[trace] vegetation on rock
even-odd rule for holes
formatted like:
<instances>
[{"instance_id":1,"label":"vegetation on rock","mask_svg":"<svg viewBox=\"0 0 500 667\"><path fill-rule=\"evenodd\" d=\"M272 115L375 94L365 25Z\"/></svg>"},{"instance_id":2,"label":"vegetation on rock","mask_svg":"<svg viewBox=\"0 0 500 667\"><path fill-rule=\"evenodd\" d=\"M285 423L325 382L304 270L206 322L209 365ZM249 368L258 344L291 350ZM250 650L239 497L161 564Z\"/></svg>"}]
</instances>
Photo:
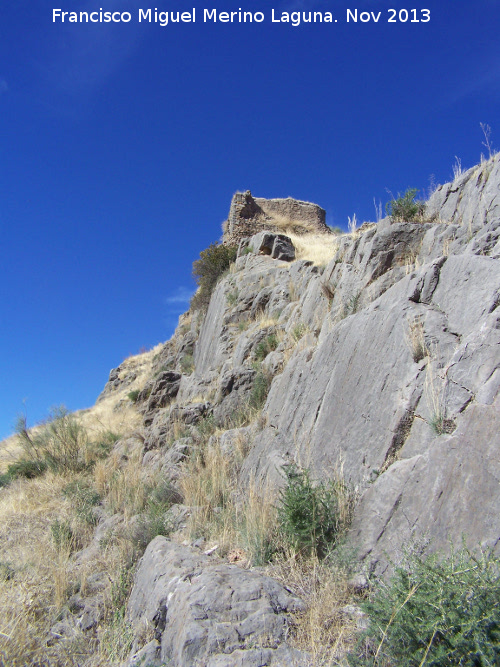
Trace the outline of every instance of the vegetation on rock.
<instances>
[{"instance_id":1,"label":"vegetation on rock","mask_svg":"<svg viewBox=\"0 0 500 667\"><path fill-rule=\"evenodd\" d=\"M322 481L314 485L309 469L301 470L294 463L283 467L286 484L280 491L278 509L278 523L287 543L293 550L323 558L349 526L353 505L352 496L343 480Z\"/></svg>"},{"instance_id":2,"label":"vegetation on rock","mask_svg":"<svg viewBox=\"0 0 500 667\"><path fill-rule=\"evenodd\" d=\"M460 665L466 667L499 665L500 658L500 559L489 552L476 554L464 548L443 559L435 555L424 558L421 554L409 554L395 568L389 583L380 582L369 601L362 605L370 617L370 624L360 640L357 653L351 655L349 664L358 666L387 667L402 665L409 667L449 667Z\"/></svg>"},{"instance_id":3,"label":"vegetation on rock","mask_svg":"<svg viewBox=\"0 0 500 667\"><path fill-rule=\"evenodd\" d=\"M414 200L418 191L416 188L410 188L401 196L398 192L398 197L392 200L386 204L386 212L394 222L424 222L426 206L424 201Z\"/></svg>"},{"instance_id":4,"label":"vegetation on rock","mask_svg":"<svg viewBox=\"0 0 500 667\"><path fill-rule=\"evenodd\" d=\"M229 572L236 583L271 576L304 602L292 610L270 609L264 643L242 640L238 630L253 624L253 598L238 608L238 624L223 622L235 645L187 643L189 654L175 657L177 667L189 667L197 661L225 662L236 649L243 665L255 655L273 665L275 652L305 651L295 664L345 666L349 650L352 664L376 667L496 664L499 660L498 559L462 551L444 559L413 557L395 565L392 581L368 580L367 572L382 573L412 527L417 535L430 529L437 549L470 527L470 543L493 542L498 511L496 368L499 244L495 205L483 210L476 202L498 198L498 158L461 176L460 186L439 188L428 206L432 216L448 210L449 225L364 225L351 235L307 234L291 239L297 251L295 262L264 256L242 258L224 279L235 250L212 244L193 266L199 288L189 317L184 317L171 340L114 368L95 407L72 415L60 407L44 423L30 429L22 418L16 439L0 449L0 664L99 667L133 664L129 651L145 649L144 663L170 660L173 643L165 628L165 606L148 593L158 580L133 585L136 564L144 552L147 558L162 544L186 561L169 612L181 621L192 592L205 611L203 632L214 632L215 604L200 581L206 570ZM412 190L391 205L391 213L405 222L424 220ZM145 613L143 626L131 626L130 601L135 595ZM213 318L203 320L214 287L221 278L224 283L210 307ZM278 475L284 461L296 462L284 468L284 486ZM344 539L353 514L356 500L356 519Z\"/></svg>"},{"instance_id":5,"label":"vegetation on rock","mask_svg":"<svg viewBox=\"0 0 500 667\"><path fill-rule=\"evenodd\" d=\"M198 286L198 290L192 298L190 305L193 310L199 309L204 310L208 307L213 290L219 279L228 269L230 265L236 258L237 247L220 244L220 245L214 243L200 253L200 258L193 263L192 273Z\"/></svg>"}]
</instances>

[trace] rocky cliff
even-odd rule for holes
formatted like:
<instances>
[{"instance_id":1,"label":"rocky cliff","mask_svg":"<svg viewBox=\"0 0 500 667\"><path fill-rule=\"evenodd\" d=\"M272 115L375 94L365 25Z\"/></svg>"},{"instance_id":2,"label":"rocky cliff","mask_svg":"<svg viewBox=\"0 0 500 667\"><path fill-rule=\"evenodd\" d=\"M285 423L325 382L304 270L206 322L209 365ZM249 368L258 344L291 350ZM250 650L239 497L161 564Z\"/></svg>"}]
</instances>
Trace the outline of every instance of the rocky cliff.
<instances>
[{"instance_id":1,"label":"rocky cliff","mask_svg":"<svg viewBox=\"0 0 500 667\"><path fill-rule=\"evenodd\" d=\"M346 235L335 235L325 226L323 209L303 201L257 199L249 193L234 195L224 233L224 256L232 256L226 245L237 245L237 258L213 287L207 307L184 314L171 340L114 368L95 407L60 422L77 435L74 463L30 455L0 479L0 663L133 667L246 667L343 665L367 621L358 599L390 575L406 548L445 553L461 545L500 554L500 370L500 155L496 155L437 189L417 215L389 217ZM318 492L335 493L328 549L296 546L300 522L288 524L279 512L294 474L307 488L306 520L322 531L312 505ZM36 453L51 445L58 421L33 431ZM435 625L424 643L425 659L437 633Z\"/></svg>"},{"instance_id":2,"label":"rocky cliff","mask_svg":"<svg viewBox=\"0 0 500 667\"><path fill-rule=\"evenodd\" d=\"M430 550L445 550L464 539L469 546L499 548L500 532L500 396L500 159L497 155L436 190L427 203L425 219L418 222L394 222L388 218L337 239L324 228L324 213L319 207L291 200L257 200L248 193L234 196L225 230L226 243L239 242L238 259L214 290L207 312L184 315L173 338L156 354L152 376L137 399L143 414L144 466L155 467L176 485L179 465L188 458L200 428L209 420L218 430L213 436L229 459L239 450L238 489L277 487L283 483L282 466L291 463L310 470L315 480L341 475L357 492L357 503L347 541L366 571L381 574L409 541L426 539ZM235 565L208 565L158 537L147 549L130 602L130 618L135 625L146 615L157 626L157 642L146 649L179 665L222 665L307 664L284 648L283 614L299 602L260 575L235 576ZM291 237L275 235L285 230L287 215L292 232L303 219L308 231L323 231L331 258L323 267L307 259L296 259ZM219 590L223 600L227 586L233 602L208 604L200 591ZM113 371L104 396L120 385L120 369ZM266 628L273 628L271 641L255 649ZM270 613L268 625L255 620ZM188 625L176 630L180 615ZM185 586L186 577L198 587Z\"/></svg>"}]
</instances>

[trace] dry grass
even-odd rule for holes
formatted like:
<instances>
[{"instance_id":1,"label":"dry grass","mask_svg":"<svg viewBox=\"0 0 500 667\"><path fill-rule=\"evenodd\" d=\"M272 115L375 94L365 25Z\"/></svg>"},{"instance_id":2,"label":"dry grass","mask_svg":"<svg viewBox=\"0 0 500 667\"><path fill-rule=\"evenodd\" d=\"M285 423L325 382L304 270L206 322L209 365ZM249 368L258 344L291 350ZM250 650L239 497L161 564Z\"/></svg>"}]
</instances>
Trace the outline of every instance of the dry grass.
<instances>
[{"instance_id":1,"label":"dry grass","mask_svg":"<svg viewBox=\"0 0 500 667\"><path fill-rule=\"evenodd\" d=\"M315 557L303 558L288 554L276 560L275 564L267 570L269 574L280 581L302 599L306 605L306 612L294 614L291 642L297 647L310 653L312 659L310 664L316 667L329 665L344 664L345 654L355 643L357 635L357 627L352 605L358 601L349 582L349 572L341 566L320 562Z\"/></svg>"},{"instance_id":2,"label":"dry grass","mask_svg":"<svg viewBox=\"0 0 500 667\"><path fill-rule=\"evenodd\" d=\"M101 496L106 497L108 505L112 513L121 513L127 519L141 511L145 503L146 486L141 463L142 457L137 451L124 461L114 451L109 458L102 461L97 462L94 472L95 486L97 491Z\"/></svg>"},{"instance_id":3,"label":"dry grass","mask_svg":"<svg viewBox=\"0 0 500 667\"><path fill-rule=\"evenodd\" d=\"M20 442L14 435L5 439L0 444L0 474L6 472L8 466L18 460L23 451Z\"/></svg>"},{"instance_id":4,"label":"dry grass","mask_svg":"<svg viewBox=\"0 0 500 667\"><path fill-rule=\"evenodd\" d=\"M186 531L190 538L203 537L209 541L219 544L219 553L224 554L235 545L235 527L232 518L235 511L234 506L237 486L236 469L238 463L235 455L231 456L223 452L217 441L214 445L203 444L192 454L183 467L179 482L185 504L194 508L188 520Z\"/></svg>"},{"instance_id":5,"label":"dry grass","mask_svg":"<svg viewBox=\"0 0 500 667\"><path fill-rule=\"evenodd\" d=\"M257 326L255 327L260 330L261 329L269 328L277 326L278 322L278 318L269 316L263 311L259 310L257 313L253 324Z\"/></svg>"},{"instance_id":6,"label":"dry grass","mask_svg":"<svg viewBox=\"0 0 500 667\"><path fill-rule=\"evenodd\" d=\"M32 657L52 654L45 641L51 626L55 621L62 604L68 599L77 576L70 560L71 544L62 542L56 545L51 528L56 521L75 524L69 501L63 497L61 491L69 479L49 473L40 479L16 481L2 491L0 507L0 562L9 564L12 569L12 577L0 582L0 664L23 665L31 664ZM60 662L54 654L51 660L45 664L73 664Z\"/></svg>"},{"instance_id":7,"label":"dry grass","mask_svg":"<svg viewBox=\"0 0 500 667\"><path fill-rule=\"evenodd\" d=\"M444 387L432 360L428 362L424 385L424 393L429 412L429 416L427 422L436 435L440 435L446 432L449 426L449 422L446 418L444 403Z\"/></svg>"},{"instance_id":8,"label":"dry grass","mask_svg":"<svg viewBox=\"0 0 500 667\"><path fill-rule=\"evenodd\" d=\"M296 260L311 260L315 266L326 266L331 259L335 256L339 246L339 238L332 234L324 234L312 233L304 235L299 235L288 231L287 234L291 239L296 249Z\"/></svg>"},{"instance_id":9,"label":"dry grass","mask_svg":"<svg viewBox=\"0 0 500 667\"><path fill-rule=\"evenodd\" d=\"M235 517L238 528L238 546L242 549L248 564L264 565L269 559L277 548L279 539L276 506L276 492L268 485L259 486L252 479L245 494L245 499Z\"/></svg>"},{"instance_id":10,"label":"dry grass","mask_svg":"<svg viewBox=\"0 0 500 667\"><path fill-rule=\"evenodd\" d=\"M57 642L50 630L68 611L61 613L71 595L78 591L85 595L89 578L95 572L106 572L107 587L102 591L105 617L102 623L104 629L111 627L117 598L112 594L113 586L124 566L130 566L136 550L127 535L111 539L106 547L83 559L74 559L74 553L89 546L93 535L93 525L82 513L82 502L67 492L68 485L81 484L90 489L97 489L110 507L114 504L125 513L131 514L144 503L145 483L138 473L138 456L122 460L113 453L108 459L97 461L94 469L72 474L48 472L35 479L16 479L0 490L0 566L6 575L0 578L0 664L18 667L31 664L60 666L80 665L91 656L95 667L110 664L105 646L97 654L98 641L92 633L84 635L74 622L68 626L64 638Z\"/></svg>"},{"instance_id":11,"label":"dry grass","mask_svg":"<svg viewBox=\"0 0 500 667\"><path fill-rule=\"evenodd\" d=\"M405 275L408 275L416 270L421 267L421 262L418 255L418 252L409 252L403 257L401 259L398 263L399 266L404 266L405 270Z\"/></svg>"},{"instance_id":12,"label":"dry grass","mask_svg":"<svg viewBox=\"0 0 500 667\"><path fill-rule=\"evenodd\" d=\"M418 316L408 320L408 326L404 336L408 347L412 355L413 360L417 363L429 355L429 351L425 341L425 333L422 318Z\"/></svg>"},{"instance_id":13,"label":"dry grass","mask_svg":"<svg viewBox=\"0 0 500 667\"><path fill-rule=\"evenodd\" d=\"M120 597L117 592L124 568L129 568L137 556L135 547L126 533L126 519L122 530L111 536L99 550L86 558L75 559L73 553L91 544L93 526L82 524L77 508L63 492L68 483L79 479L91 484L90 475L68 476L48 472L42 477L31 480L16 480L2 490L0 497L0 560L9 576L0 579L0 664L18 667L34 664L62 667L85 664L102 667L112 664L112 659L123 659L128 651L130 637L122 615L116 615L123 607L128 589L124 586ZM95 634L81 632L75 623L68 627L68 634L60 641L55 641L51 631L72 594L78 591L83 595L88 594L88 582L91 574L106 572L103 594L104 618ZM145 483L138 473L135 461L121 466L113 455L105 472L112 475L105 483L101 461L95 472L101 493L109 493L109 503L114 502L130 516L144 504Z\"/></svg>"}]
</instances>

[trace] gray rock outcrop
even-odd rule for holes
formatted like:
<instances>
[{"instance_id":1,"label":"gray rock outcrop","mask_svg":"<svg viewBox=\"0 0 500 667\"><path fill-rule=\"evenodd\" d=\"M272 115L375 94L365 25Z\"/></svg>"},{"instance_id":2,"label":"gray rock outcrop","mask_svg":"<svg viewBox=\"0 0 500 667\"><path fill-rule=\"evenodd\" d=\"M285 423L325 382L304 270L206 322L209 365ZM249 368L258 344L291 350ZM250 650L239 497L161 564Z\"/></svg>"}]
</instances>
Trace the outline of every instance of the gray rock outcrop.
<instances>
[{"instance_id":1,"label":"gray rock outcrop","mask_svg":"<svg viewBox=\"0 0 500 667\"><path fill-rule=\"evenodd\" d=\"M192 313L158 354L155 378L147 383L143 397L144 465L157 466L169 482L176 483L181 465L201 443L218 446L229 461L238 456L236 502L241 502L250 482L283 485L282 466L291 462L308 469L316 480L342 475L358 497L347 542L368 572L383 574L411 540L429 539L431 550L445 550L462 543L500 551L500 237L500 159L498 155L437 190L428 203L428 222L393 222L388 218L338 238L330 260L324 265L293 259L295 251L278 218L302 220L303 227L320 230L325 223L319 207L291 200L258 200L247 194L234 196L224 240L240 243L237 261L215 287L206 313ZM194 666L305 664L287 642L287 614L302 605L279 584L256 571L244 570L157 537L149 546L138 571L127 613L138 635L143 624L154 624L157 639L143 647L136 643L129 667L140 659L169 661L177 667ZM120 368L110 376L109 393L117 382L127 382L126 369ZM179 517L190 513L178 498Z\"/></svg>"},{"instance_id":2,"label":"gray rock outcrop","mask_svg":"<svg viewBox=\"0 0 500 667\"><path fill-rule=\"evenodd\" d=\"M269 256L240 252L235 272L216 287L194 349L195 377L217 372L230 379L234 368L244 378L244 368L252 369L256 347L270 335L279 331L284 340L273 354L282 355L278 365L264 359L262 368L275 368L262 418L265 427L254 434L242 471L242 480L269 478L280 484L279 466L291 460L310 468L317 477L329 476L339 467L361 495L350 538L352 544L377 572L385 569L387 557L412 536L427 534L437 550L465 536L470 544L497 545L500 531L493 517L500 506L500 494L488 480L496 479L495 453L500 445L497 424L500 351L499 316L500 290L498 193L500 189L499 156L437 191L429 203L430 213L439 215L439 223L392 223L388 218L356 235L341 237L335 256L322 271L309 262L297 261L287 266L273 263ZM222 413L231 394L227 380L214 408ZM232 307L225 296L230 289L239 295ZM265 328L254 319L257 313L269 320ZM301 331L299 344L292 339ZM473 522L470 507L478 514ZM249 322L241 332L241 320Z\"/></svg>"},{"instance_id":3,"label":"gray rock outcrop","mask_svg":"<svg viewBox=\"0 0 500 667\"><path fill-rule=\"evenodd\" d=\"M244 570L201 554L190 548L177 545L161 537L156 537L149 545L140 563L135 579L135 584L128 605L128 618L135 630L153 625L155 629L155 641L148 646L149 657L179 667L229 667L234 665L255 666L292 666L301 664L301 653L287 646L287 613L304 609L303 601L291 595L279 582L257 572ZM138 662L134 654L127 664L131 667Z\"/></svg>"}]
</instances>

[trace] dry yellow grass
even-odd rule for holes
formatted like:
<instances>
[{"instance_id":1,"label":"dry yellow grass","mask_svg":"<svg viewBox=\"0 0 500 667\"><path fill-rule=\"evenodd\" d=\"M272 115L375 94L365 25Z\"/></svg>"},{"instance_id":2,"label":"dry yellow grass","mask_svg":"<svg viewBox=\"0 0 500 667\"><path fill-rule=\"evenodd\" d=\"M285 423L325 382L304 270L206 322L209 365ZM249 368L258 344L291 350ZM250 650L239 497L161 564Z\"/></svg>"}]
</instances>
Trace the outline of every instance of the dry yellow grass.
<instances>
[{"instance_id":1,"label":"dry yellow grass","mask_svg":"<svg viewBox=\"0 0 500 667\"><path fill-rule=\"evenodd\" d=\"M339 247L339 239L336 235L330 234L322 234L314 233L302 235L298 235L292 232L286 232L291 239L296 249L296 260L303 260L303 259L312 261L314 265L325 266L333 258Z\"/></svg>"},{"instance_id":2,"label":"dry yellow grass","mask_svg":"<svg viewBox=\"0 0 500 667\"><path fill-rule=\"evenodd\" d=\"M113 535L101 549L86 558L74 559L73 553L89 545L93 535L93 527L85 523L78 515L78 507L63 492L70 482L93 483L88 473L65 475L48 472L40 478L15 480L0 491L0 634L0 664L18 667L33 664L60 667L83 664L82 660L90 659L93 667L110 665L110 655L117 655L126 627L115 628L116 595L113 591L125 567L131 567L136 548L127 533L126 517L120 531ZM63 641L55 641L50 630L60 618L61 611L72 594L79 591L86 596L89 577L96 572L106 572L106 587L103 591L104 618L96 634L103 640L99 643L93 633L84 635L75 624ZM102 479L100 489L128 515L144 506L145 480L138 474L136 462L128 461L121 469L116 457L112 457L107 470L112 476L108 479L109 489L104 488Z\"/></svg>"},{"instance_id":3,"label":"dry yellow grass","mask_svg":"<svg viewBox=\"0 0 500 667\"><path fill-rule=\"evenodd\" d=\"M196 509L192 512L187 525L187 532L190 537L198 537L202 535L207 539L216 541L220 548L220 553L224 553L234 545L234 527L230 521L231 509L236 489L235 460L230 456L224 453L217 442L212 445L204 445L200 447L192 454L183 467L179 483L185 504Z\"/></svg>"},{"instance_id":4,"label":"dry yellow grass","mask_svg":"<svg viewBox=\"0 0 500 667\"><path fill-rule=\"evenodd\" d=\"M422 318L418 316L408 320L408 325L405 334L405 340L415 362L418 362L428 355L429 357L429 351L425 342L425 333Z\"/></svg>"},{"instance_id":5,"label":"dry yellow grass","mask_svg":"<svg viewBox=\"0 0 500 667\"><path fill-rule=\"evenodd\" d=\"M137 453L124 464L116 455L97 462L93 475L71 476L49 472L35 480L18 479L0 490L0 625L0 664L19 667L31 664L65 666L81 664L80 660L93 655L93 665L110 665L106 641L97 653L97 641L75 629L71 636L60 642L50 642L50 629L57 620L61 609L71 594L78 590L85 594L86 581L94 571L107 571L109 579L109 590L104 591L107 609L112 607L111 582L116 580L124 564L129 564L134 551L130 541L116 536L96 558L80 563L75 561L70 552L86 547L94 530L78 518L75 508L62 491L70 483L83 476L103 496L109 496L108 505L115 506L128 516L143 508L145 491L144 475L140 475L140 458ZM79 411L74 415L87 430L90 441L97 441L102 433L124 434L137 427L142 419L126 396L133 388L141 388L151 373L153 357L159 348L129 358L122 363L123 372L135 371L136 375L133 383L121 387L88 410ZM4 472L8 465L19 459L23 452L19 439L13 436L0 443L0 471ZM62 525L62 534L70 536L57 542L53 530ZM103 632L111 626L105 622Z\"/></svg>"},{"instance_id":6,"label":"dry yellow grass","mask_svg":"<svg viewBox=\"0 0 500 667\"><path fill-rule=\"evenodd\" d=\"M96 462L94 472L95 488L101 496L106 497L107 504L111 512L115 513L119 512L127 519L137 514L144 508L147 491L147 473L142 466L142 453L139 449L129 455L126 460L122 460L120 455L113 451L109 458Z\"/></svg>"},{"instance_id":7,"label":"dry yellow grass","mask_svg":"<svg viewBox=\"0 0 500 667\"><path fill-rule=\"evenodd\" d=\"M301 558L294 554L287 554L276 560L275 564L268 569L269 574L280 581L302 599L306 604L306 612L294 614L291 641L296 647L306 651L311 655L311 666L318 667L328 665L344 664L346 652L355 644L357 633L355 614L351 614L348 606L358 601L350 585L347 571L341 567L323 563L313 557Z\"/></svg>"},{"instance_id":8,"label":"dry yellow grass","mask_svg":"<svg viewBox=\"0 0 500 667\"><path fill-rule=\"evenodd\" d=\"M20 456L22 452L22 448L19 442L15 436L4 439L0 444L0 474L6 472L8 465L14 463Z\"/></svg>"},{"instance_id":9,"label":"dry yellow grass","mask_svg":"<svg viewBox=\"0 0 500 667\"><path fill-rule=\"evenodd\" d=\"M11 576L0 581L0 663L18 666L30 664L33 656L54 653L45 645L50 627L54 622L62 603L66 601L75 573L69 558L69 545L63 544L57 546L53 538L51 528L55 521L71 523L73 517L69 501L62 496L61 490L67 483L67 478L48 473L41 479L16 481L2 490L0 506L0 562L12 568ZM63 664L53 655L49 664Z\"/></svg>"}]
</instances>

